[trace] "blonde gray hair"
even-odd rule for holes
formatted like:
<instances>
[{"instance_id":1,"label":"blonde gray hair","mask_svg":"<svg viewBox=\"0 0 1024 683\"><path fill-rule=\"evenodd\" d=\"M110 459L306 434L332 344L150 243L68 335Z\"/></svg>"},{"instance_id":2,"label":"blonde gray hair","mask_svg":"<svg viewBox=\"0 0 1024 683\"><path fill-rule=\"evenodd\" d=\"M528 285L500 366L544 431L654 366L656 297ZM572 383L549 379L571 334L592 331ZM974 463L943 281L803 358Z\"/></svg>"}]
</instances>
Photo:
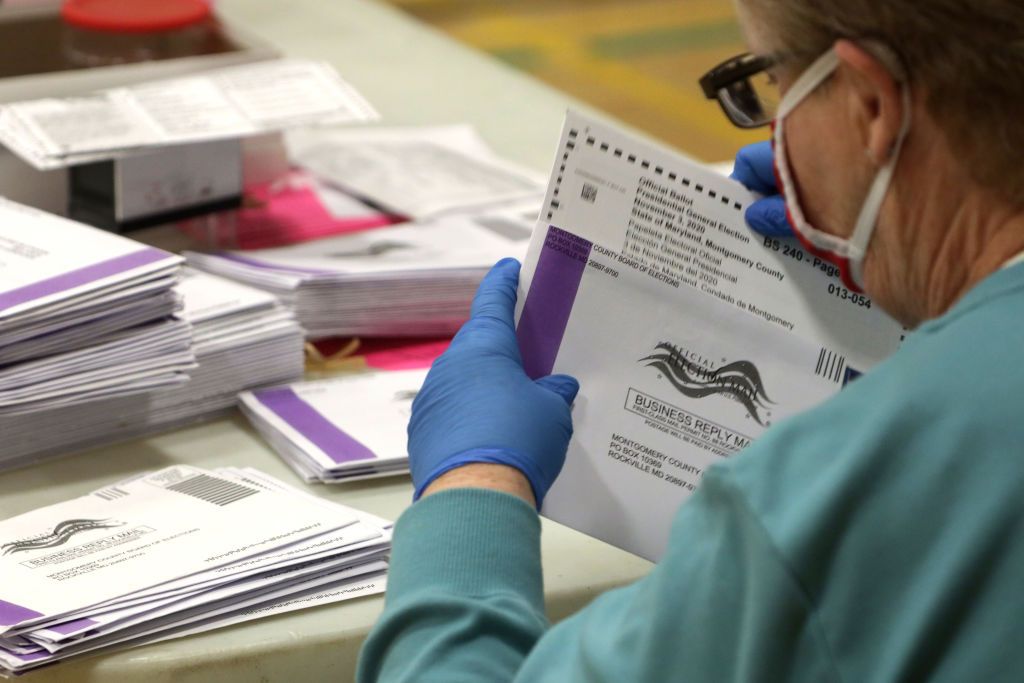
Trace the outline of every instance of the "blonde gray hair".
<instances>
[{"instance_id":1,"label":"blonde gray hair","mask_svg":"<svg viewBox=\"0 0 1024 683\"><path fill-rule=\"evenodd\" d=\"M1021 0L739 0L754 21L762 23L778 48L793 56L800 67L807 65L840 38L883 43L898 55L913 85L925 91L928 112L944 132L951 149L963 162L975 181L1015 205L1024 207L1024 6Z\"/></svg>"}]
</instances>

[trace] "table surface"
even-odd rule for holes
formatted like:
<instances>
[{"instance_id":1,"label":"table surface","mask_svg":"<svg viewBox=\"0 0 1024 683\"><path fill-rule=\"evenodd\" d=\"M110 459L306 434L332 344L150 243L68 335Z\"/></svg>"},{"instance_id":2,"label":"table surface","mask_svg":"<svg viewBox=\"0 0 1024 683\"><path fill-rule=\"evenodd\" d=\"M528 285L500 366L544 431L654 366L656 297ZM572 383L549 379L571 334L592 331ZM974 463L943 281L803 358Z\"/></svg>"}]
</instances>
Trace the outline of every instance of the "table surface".
<instances>
[{"instance_id":1,"label":"table surface","mask_svg":"<svg viewBox=\"0 0 1024 683\"><path fill-rule=\"evenodd\" d=\"M362 0L218 0L218 10L225 18L266 38L289 55L329 61L379 109L385 125L472 123L499 154L544 172L549 168L566 108L588 109L583 104L456 42L390 7ZM27 681L104 681L190 682L351 680L360 644L382 609L383 597L375 596L273 617L186 638L105 655L85 657L28 674ZM203 467L252 466L298 486L305 486L251 430L243 417L237 416L0 475L0 519L71 498L136 472L182 463ZM602 592L640 577L651 567L648 562L545 520L543 550L548 613L554 621L574 612ZM308 487L317 495L395 520L409 503L412 489L407 476L341 485Z\"/></svg>"}]
</instances>

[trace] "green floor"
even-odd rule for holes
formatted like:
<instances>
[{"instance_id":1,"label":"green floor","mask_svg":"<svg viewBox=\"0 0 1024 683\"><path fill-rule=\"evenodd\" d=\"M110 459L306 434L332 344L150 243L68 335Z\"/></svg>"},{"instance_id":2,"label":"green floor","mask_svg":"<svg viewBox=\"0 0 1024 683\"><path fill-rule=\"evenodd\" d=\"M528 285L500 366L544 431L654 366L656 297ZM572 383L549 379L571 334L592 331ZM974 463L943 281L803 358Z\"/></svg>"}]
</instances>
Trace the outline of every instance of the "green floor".
<instances>
[{"instance_id":1,"label":"green floor","mask_svg":"<svg viewBox=\"0 0 1024 683\"><path fill-rule=\"evenodd\" d=\"M765 131L746 132L735 129L724 119L715 103L704 100L696 81L706 69L745 49L735 19L731 0L388 0L403 9L459 39L607 111L698 158L713 161L730 159L739 145L765 138Z\"/></svg>"}]
</instances>

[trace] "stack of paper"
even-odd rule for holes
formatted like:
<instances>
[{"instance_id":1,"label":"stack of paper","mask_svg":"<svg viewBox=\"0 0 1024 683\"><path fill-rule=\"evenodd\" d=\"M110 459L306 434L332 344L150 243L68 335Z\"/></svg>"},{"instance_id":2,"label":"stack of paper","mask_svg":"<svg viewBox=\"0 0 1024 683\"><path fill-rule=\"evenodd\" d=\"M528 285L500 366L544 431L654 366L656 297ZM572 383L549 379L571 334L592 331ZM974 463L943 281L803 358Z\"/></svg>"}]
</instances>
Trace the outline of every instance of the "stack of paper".
<instances>
[{"instance_id":1,"label":"stack of paper","mask_svg":"<svg viewBox=\"0 0 1024 683\"><path fill-rule=\"evenodd\" d=\"M182 259L166 252L18 204L0 199L0 417L180 385L194 366L189 325L171 316L181 307L179 297L172 291Z\"/></svg>"},{"instance_id":2,"label":"stack of paper","mask_svg":"<svg viewBox=\"0 0 1024 683\"><path fill-rule=\"evenodd\" d=\"M135 645L260 616L317 594L325 602L380 591L390 545L390 522L316 498L254 470L226 469L207 471L185 466L177 466L119 482L91 494L0 521L0 672L21 672L89 651Z\"/></svg>"},{"instance_id":3,"label":"stack of paper","mask_svg":"<svg viewBox=\"0 0 1024 683\"><path fill-rule=\"evenodd\" d=\"M192 379L181 387L124 398L115 398L9 417L0 416L0 431L5 438L0 450L0 468L29 463L47 455L76 451L170 428L215 416L233 408L239 390L301 379L303 371L303 336L301 328L271 294L227 280L186 268L175 292L184 300L181 325L192 324L197 367L191 371Z\"/></svg>"},{"instance_id":4,"label":"stack of paper","mask_svg":"<svg viewBox=\"0 0 1024 683\"><path fill-rule=\"evenodd\" d=\"M294 162L312 172L320 181L342 189L397 214L424 221L445 214L477 211L532 198L539 203L543 195L543 177L497 156L470 125L396 128L301 129L290 132L287 137L290 155Z\"/></svg>"},{"instance_id":5,"label":"stack of paper","mask_svg":"<svg viewBox=\"0 0 1024 683\"><path fill-rule=\"evenodd\" d=\"M45 170L112 158L123 154L156 147L249 136L307 124L363 122L378 118L372 107L327 64L300 60L276 60L210 71L196 75L104 91L91 96L18 102L0 107L0 141L34 167Z\"/></svg>"},{"instance_id":6,"label":"stack of paper","mask_svg":"<svg viewBox=\"0 0 1024 683\"><path fill-rule=\"evenodd\" d=\"M407 472L406 428L411 410L411 404L426 377L426 369L394 371L380 370L324 380L300 383L245 393L240 396L240 405L255 427L281 457L308 482L320 481L326 483L363 479Z\"/></svg>"},{"instance_id":7,"label":"stack of paper","mask_svg":"<svg viewBox=\"0 0 1024 683\"><path fill-rule=\"evenodd\" d=\"M281 248L204 254L187 252L188 262L201 269L251 284L277 294L293 310L310 337L341 336L438 336L454 333L466 318L476 286L489 267L505 256L523 257L536 217L536 205L474 215L453 215L428 222L412 223L323 239Z\"/></svg>"}]
</instances>

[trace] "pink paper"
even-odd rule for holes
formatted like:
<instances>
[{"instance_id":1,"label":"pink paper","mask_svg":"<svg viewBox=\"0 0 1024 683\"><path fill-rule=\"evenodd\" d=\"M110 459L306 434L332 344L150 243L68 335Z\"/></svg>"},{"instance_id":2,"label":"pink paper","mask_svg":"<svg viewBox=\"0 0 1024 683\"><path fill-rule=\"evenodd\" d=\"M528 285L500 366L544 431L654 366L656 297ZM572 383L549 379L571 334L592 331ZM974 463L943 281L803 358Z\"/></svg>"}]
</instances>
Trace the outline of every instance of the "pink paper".
<instances>
[{"instance_id":1,"label":"pink paper","mask_svg":"<svg viewBox=\"0 0 1024 683\"><path fill-rule=\"evenodd\" d=\"M310 179L300 171L294 171L285 178L252 186L246 189L242 207L237 210L204 217L182 223L181 229L195 239L217 248L260 249L282 246L329 236L383 227L405 222L406 218L398 215L376 212L350 218L337 218L327 211L319 199Z\"/></svg>"},{"instance_id":2,"label":"pink paper","mask_svg":"<svg viewBox=\"0 0 1024 683\"><path fill-rule=\"evenodd\" d=\"M379 369L392 371L399 370L416 369L429 367L437 357L441 355L448 347L451 339L442 339L377 349L371 347L357 352L363 355L368 366Z\"/></svg>"}]
</instances>

